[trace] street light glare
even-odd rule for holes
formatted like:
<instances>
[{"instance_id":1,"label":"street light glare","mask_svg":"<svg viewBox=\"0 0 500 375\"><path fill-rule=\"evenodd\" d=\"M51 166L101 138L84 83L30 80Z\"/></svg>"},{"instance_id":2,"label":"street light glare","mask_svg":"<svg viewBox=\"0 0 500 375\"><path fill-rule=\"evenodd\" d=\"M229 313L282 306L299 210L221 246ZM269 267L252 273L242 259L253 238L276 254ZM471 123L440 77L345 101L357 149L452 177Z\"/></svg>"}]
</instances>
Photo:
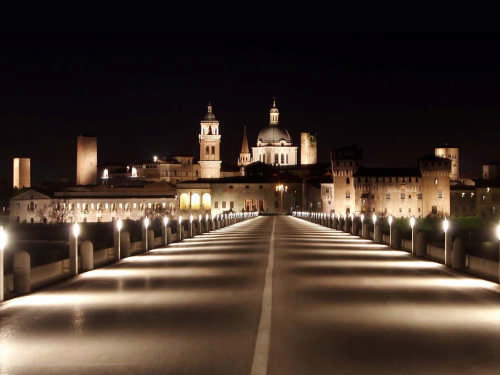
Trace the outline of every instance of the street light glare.
<instances>
[{"instance_id":1,"label":"street light glare","mask_svg":"<svg viewBox=\"0 0 500 375\"><path fill-rule=\"evenodd\" d=\"M80 225L78 223L74 223L72 226L72 230L74 237L78 237L80 233Z\"/></svg>"},{"instance_id":2,"label":"street light glare","mask_svg":"<svg viewBox=\"0 0 500 375\"><path fill-rule=\"evenodd\" d=\"M443 228L444 232L447 232L449 228L449 222L447 218L445 218L443 222Z\"/></svg>"},{"instance_id":3,"label":"street light glare","mask_svg":"<svg viewBox=\"0 0 500 375\"><path fill-rule=\"evenodd\" d=\"M375 224L377 220L377 217L375 213L372 215L373 224L374 223Z\"/></svg>"},{"instance_id":4,"label":"street light glare","mask_svg":"<svg viewBox=\"0 0 500 375\"><path fill-rule=\"evenodd\" d=\"M169 221L169 220L168 216L164 216L163 221L164 226L167 226Z\"/></svg>"},{"instance_id":5,"label":"street light glare","mask_svg":"<svg viewBox=\"0 0 500 375\"><path fill-rule=\"evenodd\" d=\"M393 220L393 219L392 215L391 214L388 218L388 222L391 227Z\"/></svg>"},{"instance_id":6,"label":"street light glare","mask_svg":"<svg viewBox=\"0 0 500 375\"><path fill-rule=\"evenodd\" d=\"M144 222L144 227L147 229L149 225L149 218L147 217L145 217Z\"/></svg>"},{"instance_id":7,"label":"street light glare","mask_svg":"<svg viewBox=\"0 0 500 375\"><path fill-rule=\"evenodd\" d=\"M361 214L360 218L362 223L364 220L364 214Z\"/></svg>"},{"instance_id":8,"label":"street light glare","mask_svg":"<svg viewBox=\"0 0 500 375\"><path fill-rule=\"evenodd\" d=\"M178 219L179 224L181 224L183 219L182 220L182 216L179 216Z\"/></svg>"},{"instance_id":9,"label":"street light glare","mask_svg":"<svg viewBox=\"0 0 500 375\"><path fill-rule=\"evenodd\" d=\"M118 219L116 225L118 231L122 231L121 230L123 226L123 223L121 219Z\"/></svg>"},{"instance_id":10,"label":"street light glare","mask_svg":"<svg viewBox=\"0 0 500 375\"><path fill-rule=\"evenodd\" d=\"M410 225L412 229L415 225L415 218L412 216L410 219Z\"/></svg>"}]
</instances>

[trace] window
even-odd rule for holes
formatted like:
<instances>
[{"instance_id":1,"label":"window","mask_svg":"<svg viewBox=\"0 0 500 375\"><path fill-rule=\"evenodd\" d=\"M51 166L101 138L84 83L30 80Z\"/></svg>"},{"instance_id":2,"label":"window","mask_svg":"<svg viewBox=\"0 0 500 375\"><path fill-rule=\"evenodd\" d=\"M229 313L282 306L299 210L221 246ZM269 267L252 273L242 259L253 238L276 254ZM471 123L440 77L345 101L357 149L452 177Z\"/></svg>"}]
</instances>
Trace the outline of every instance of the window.
<instances>
[{"instance_id":1,"label":"window","mask_svg":"<svg viewBox=\"0 0 500 375\"><path fill-rule=\"evenodd\" d=\"M288 154L286 154L286 164L288 164L289 163Z\"/></svg>"},{"instance_id":2,"label":"window","mask_svg":"<svg viewBox=\"0 0 500 375\"><path fill-rule=\"evenodd\" d=\"M209 146L206 146L206 154L209 154Z\"/></svg>"},{"instance_id":3,"label":"window","mask_svg":"<svg viewBox=\"0 0 500 375\"><path fill-rule=\"evenodd\" d=\"M279 160L279 155L277 154L275 154L275 164L278 164Z\"/></svg>"},{"instance_id":4,"label":"window","mask_svg":"<svg viewBox=\"0 0 500 375\"><path fill-rule=\"evenodd\" d=\"M281 154L281 164L284 164L284 154Z\"/></svg>"},{"instance_id":5,"label":"window","mask_svg":"<svg viewBox=\"0 0 500 375\"><path fill-rule=\"evenodd\" d=\"M214 206L217 210L218 207L218 203L220 202L216 201L215 201Z\"/></svg>"},{"instance_id":6,"label":"window","mask_svg":"<svg viewBox=\"0 0 500 375\"><path fill-rule=\"evenodd\" d=\"M208 210L211 208L211 197L209 193L205 193L202 195L202 199L203 209Z\"/></svg>"},{"instance_id":7,"label":"window","mask_svg":"<svg viewBox=\"0 0 500 375\"><path fill-rule=\"evenodd\" d=\"M229 189L233 189L234 187L235 186L231 185L230 184Z\"/></svg>"},{"instance_id":8,"label":"window","mask_svg":"<svg viewBox=\"0 0 500 375\"><path fill-rule=\"evenodd\" d=\"M247 185L246 184L245 189L249 189L249 185Z\"/></svg>"},{"instance_id":9,"label":"window","mask_svg":"<svg viewBox=\"0 0 500 375\"><path fill-rule=\"evenodd\" d=\"M346 199L350 199L350 192L346 192Z\"/></svg>"},{"instance_id":10,"label":"window","mask_svg":"<svg viewBox=\"0 0 500 375\"><path fill-rule=\"evenodd\" d=\"M230 209L233 209L234 207L234 201L231 201L230 204Z\"/></svg>"},{"instance_id":11,"label":"window","mask_svg":"<svg viewBox=\"0 0 500 375\"><path fill-rule=\"evenodd\" d=\"M402 213L402 208L401 209L400 207L399 212Z\"/></svg>"},{"instance_id":12,"label":"window","mask_svg":"<svg viewBox=\"0 0 500 375\"><path fill-rule=\"evenodd\" d=\"M386 200L390 200L390 193L386 193Z\"/></svg>"},{"instance_id":13,"label":"window","mask_svg":"<svg viewBox=\"0 0 500 375\"><path fill-rule=\"evenodd\" d=\"M212 154L216 155L215 154L215 146L212 146Z\"/></svg>"},{"instance_id":14,"label":"window","mask_svg":"<svg viewBox=\"0 0 500 375\"><path fill-rule=\"evenodd\" d=\"M182 193L180 196L180 209L182 210L189 209L190 199L189 200L189 195L186 193ZM135 202L134 204L134 209L135 207Z\"/></svg>"},{"instance_id":15,"label":"window","mask_svg":"<svg viewBox=\"0 0 500 375\"><path fill-rule=\"evenodd\" d=\"M191 197L191 209L195 210L199 210L200 208L200 195L197 193L193 193Z\"/></svg>"},{"instance_id":16,"label":"window","mask_svg":"<svg viewBox=\"0 0 500 375\"><path fill-rule=\"evenodd\" d=\"M438 184L438 180L436 177L434 180L434 184L437 185Z\"/></svg>"},{"instance_id":17,"label":"window","mask_svg":"<svg viewBox=\"0 0 500 375\"><path fill-rule=\"evenodd\" d=\"M409 207L408 212L411 213L411 208L410 209Z\"/></svg>"},{"instance_id":18,"label":"window","mask_svg":"<svg viewBox=\"0 0 500 375\"><path fill-rule=\"evenodd\" d=\"M222 209L225 209L226 207L226 201L222 201Z\"/></svg>"},{"instance_id":19,"label":"window","mask_svg":"<svg viewBox=\"0 0 500 375\"><path fill-rule=\"evenodd\" d=\"M422 200L422 193L418 193L417 195L417 199Z\"/></svg>"},{"instance_id":20,"label":"window","mask_svg":"<svg viewBox=\"0 0 500 375\"><path fill-rule=\"evenodd\" d=\"M442 199L443 197L443 192L441 191L437 193L437 197L438 199Z\"/></svg>"},{"instance_id":21,"label":"window","mask_svg":"<svg viewBox=\"0 0 500 375\"><path fill-rule=\"evenodd\" d=\"M346 184L350 184L350 180L349 177L347 177L346 182Z\"/></svg>"},{"instance_id":22,"label":"window","mask_svg":"<svg viewBox=\"0 0 500 375\"><path fill-rule=\"evenodd\" d=\"M405 198L405 194L403 191L400 195L400 197L403 201Z\"/></svg>"}]
</instances>

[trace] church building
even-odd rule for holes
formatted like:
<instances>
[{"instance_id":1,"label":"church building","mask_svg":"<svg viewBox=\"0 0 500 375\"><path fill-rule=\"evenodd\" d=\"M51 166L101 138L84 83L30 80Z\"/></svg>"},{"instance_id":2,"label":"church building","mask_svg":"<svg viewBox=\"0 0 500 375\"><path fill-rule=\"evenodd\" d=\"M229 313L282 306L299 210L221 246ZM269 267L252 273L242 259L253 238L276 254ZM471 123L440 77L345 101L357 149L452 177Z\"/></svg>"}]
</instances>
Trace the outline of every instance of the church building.
<instances>
[{"instance_id":1,"label":"church building","mask_svg":"<svg viewBox=\"0 0 500 375\"><path fill-rule=\"evenodd\" d=\"M270 111L269 125L259 131L257 139L257 147L252 147L253 157L253 162L261 162L265 164L276 166L297 166L297 146L293 146L291 134L279 125L279 112L276 106L276 100L273 100L273 105Z\"/></svg>"}]
</instances>

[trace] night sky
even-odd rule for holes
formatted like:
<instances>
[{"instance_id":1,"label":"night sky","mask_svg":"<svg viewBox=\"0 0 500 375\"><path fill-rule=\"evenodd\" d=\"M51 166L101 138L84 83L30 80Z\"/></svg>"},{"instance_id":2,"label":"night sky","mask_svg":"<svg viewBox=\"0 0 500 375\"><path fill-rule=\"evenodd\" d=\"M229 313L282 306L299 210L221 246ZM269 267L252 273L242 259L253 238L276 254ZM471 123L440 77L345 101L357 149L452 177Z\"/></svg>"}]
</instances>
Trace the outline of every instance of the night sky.
<instances>
[{"instance_id":1,"label":"night sky","mask_svg":"<svg viewBox=\"0 0 500 375\"><path fill-rule=\"evenodd\" d=\"M258 131L268 123L268 112L273 96L277 97L281 125L291 131L294 142L298 144L300 130L311 129L319 133L319 159L327 162L331 148L354 144L361 146L365 152L365 166L414 166L416 157L433 152L433 146L445 143L461 147L461 169L463 175L480 175L480 163L500 159L500 73L499 36L483 34L234 34L78 34L4 35L0 52L0 122L3 135L0 152L1 179L11 184L12 156L32 157L32 184L64 176L74 179L77 134L98 135L99 163L151 158L153 154L162 155L191 154L199 157L198 138L199 122L205 112L207 102L212 100L216 115L221 123L223 165L235 164L239 152L243 125L248 125L250 147L255 145Z\"/></svg>"}]
</instances>

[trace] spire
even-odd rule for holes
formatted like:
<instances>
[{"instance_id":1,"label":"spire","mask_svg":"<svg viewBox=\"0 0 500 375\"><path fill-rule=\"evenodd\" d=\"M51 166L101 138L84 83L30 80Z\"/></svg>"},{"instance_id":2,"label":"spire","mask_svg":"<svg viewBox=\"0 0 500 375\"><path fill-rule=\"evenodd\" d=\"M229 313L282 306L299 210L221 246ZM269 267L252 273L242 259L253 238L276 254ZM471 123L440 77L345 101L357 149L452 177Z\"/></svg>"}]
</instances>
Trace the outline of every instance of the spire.
<instances>
[{"instance_id":1,"label":"spire","mask_svg":"<svg viewBox=\"0 0 500 375\"><path fill-rule=\"evenodd\" d=\"M244 126L243 135L241 151L241 154L251 153L249 151L248 141L247 138L246 125Z\"/></svg>"},{"instance_id":2,"label":"spire","mask_svg":"<svg viewBox=\"0 0 500 375\"><path fill-rule=\"evenodd\" d=\"M278 125L279 121L279 112L277 107L276 106L276 99L277 98L273 97L273 105L270 111L270 125Z\"/></svg>"},{"instance_id":3,"label":"spire","mask_svg":"<svg viewBox=\"0 0 500 375\"><path fill-rule=\"evenodd\" d=\"M207 113L212 113L212 105L210 101L209 100L207 107Z\"/></svg>"}]
</instances>

